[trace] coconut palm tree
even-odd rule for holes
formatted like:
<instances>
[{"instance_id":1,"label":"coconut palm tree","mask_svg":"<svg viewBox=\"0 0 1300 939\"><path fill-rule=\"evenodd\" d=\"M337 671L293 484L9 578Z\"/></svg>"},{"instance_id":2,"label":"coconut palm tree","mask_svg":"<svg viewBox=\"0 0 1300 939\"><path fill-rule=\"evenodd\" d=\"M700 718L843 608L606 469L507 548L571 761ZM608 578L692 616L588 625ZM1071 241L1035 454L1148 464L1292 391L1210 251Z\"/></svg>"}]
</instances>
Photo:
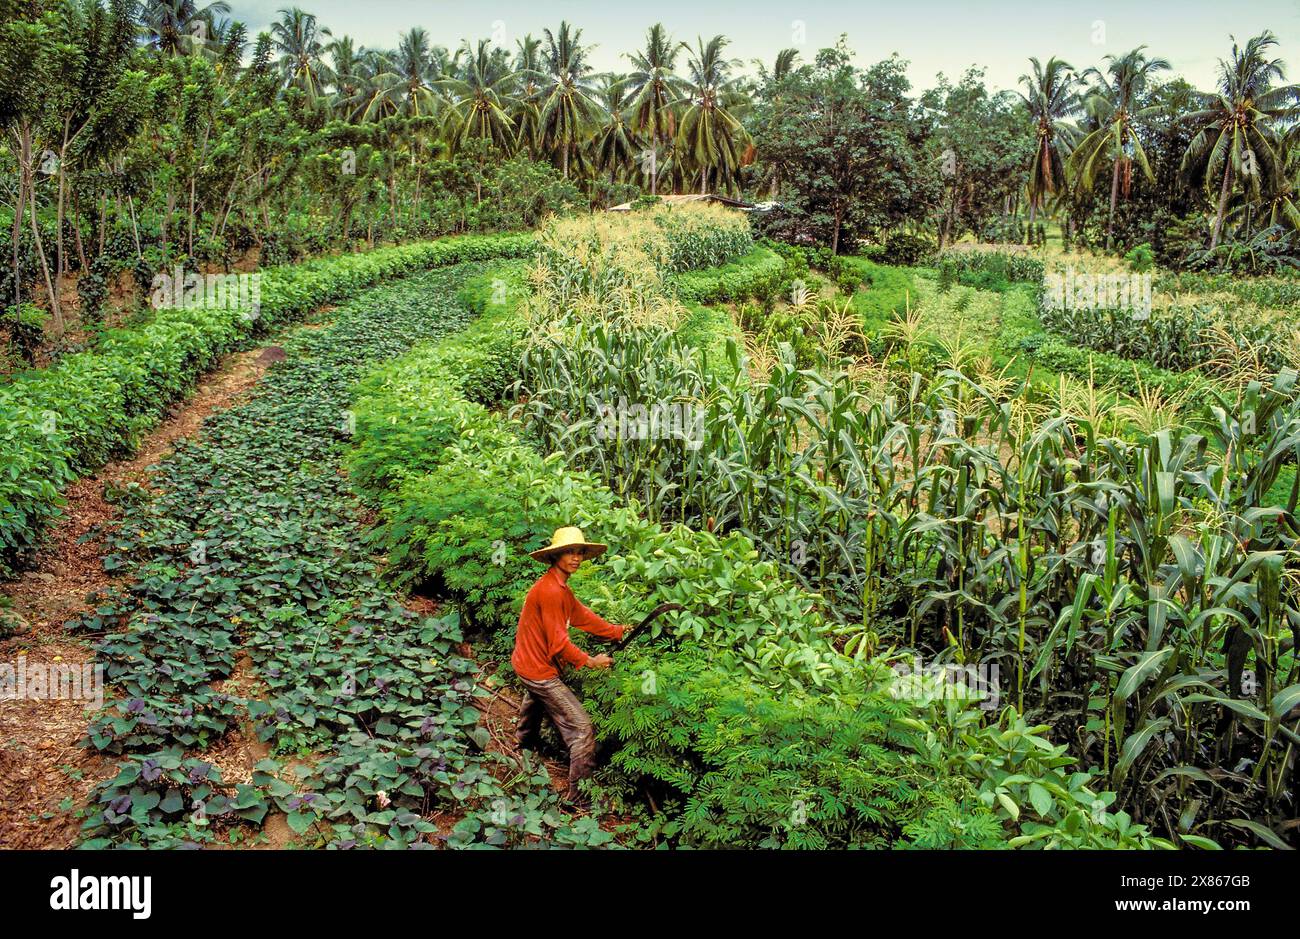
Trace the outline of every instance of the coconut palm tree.
<instances>
[{"instance_id":1,"label":"coconut palm tree","mask_svg":"<svg viewBox=\"0 0 1300 939\"><path fill-rule=\"evenodd\" d=\"M512 96L514 107L513 123L518 146L526 148L530 157L536 157L541 145L540 110L542 83L545 75L542 71L541 40L528 34L516 42L516 53L513 65L516 87Z\"/></svg>"},{"instance_id":2,"label":"coconut palm tree","mask_svg":"<svg viewBox=\"0 0 1300 939\"><path fill-rule=\"evenodd\" d=\"M1035 218L1037 209L1047 197L1061 191L1066 185L1065 162L1070 149L1078 141L1079 129L1070 117L1079 110L1078 79L1071 65L1055 57L1050 58L1044 67L1037 58L1030 57L1033 74L1019 78L1026 91L1019 93L1036 126L1036 148L1030 164L1028 185L1031 225Z\"/></svg>"},{"instance_id":3,"label":"coconut palm tree","mask_svg":"<svg viewBox=\"0 0 1300 939\"><path fill-rule=\"evenodd\" d=\"M1137 131L1155 114L1156 108L1141 106L1142 97L1151 74L1171 68L1167 60L1145 56L1143 45L1121 56L1106 56L1106 75L1093 67L1083 72L1083 78L1095 82L1083 105L1095 128L1076 146L1067 163L1067 171L1084 190L1090 191L1099 172L1108 164L1112 171L1110 202L1106 236L1107 250L1113 246L1113 221L1122 185L1126 196L1131 185L1132 165L1135 160L1149 181L1154 178Z\"/></svg>"},{"instance_id":4,"label":"coconut palm tree","mask_svg":"<svg viewBox=\"0 0 1300 939\"><path fill-rule=\"evenodd\" d=\"M440 79L439 86L453 103L449 109L446 136L454 150L470 139L482 139L508 153L515 149L517 140L515 128L509 113L512 105L511 92L517 81L504 49L493 48L488 40L480 40L473 49L467 39L455 59L458 66L457 74Z\"/></svg>"},{"instance_id":5,"label":"coconut palm tree","mask_svg":"<svg viewBox=\"0 0 1300 939\"><path fill-rule=\"evenodd\" d=\"M734 112L745 104L740 78L732 76L732 70L740 65L739 60L726 60L721 53L728 41L723 35L716 35L706 45L701 36L694 51L685 43L680 44L688 55L688 75L685 81L684 108L677 136L678 146L683 148L698 171L701 193L707 193L710 173L719 185L729 185L741 165L751 144L749 136Z\"/></svg>"},{"instance_id":6,"label":"coconut palm tree","mask_svg":"<svg viewBox=\"0 0 1300 939\"><path fill-rule=\"evenodd\" d=\"M434 116L441 101L436 86L442 76L447 57L445 47L431 46L427 32L422 28L416 27L400 35L397 50L387 53L371 53L369 65L373 72L365 99L360 108L358 117L363 120L372 120L397 114L420 118Z\"/></svg>"},{"instance_id":7,"label":"coconut palm tree","mask_svg":"<svg viewBox=\"0 0 1300 939\"><path fill-rule=\"evenodd\" d=\"M588 48L580 44L581 30L572 29L567 22L562 22L557 34L544 29L545 41L542 51L542 62L545 78L540 92L539 123L543 146L553 157L558 154L563 176L568 179L571 158L576 154L578 143L585 129L594 123L599 113L599 106L595 99L598 92L591 77L592 69L587 60Z\"/></svg>"},{"instance_id":8,"label":"coconut palm tree","mask_svg":"<svg viewBox=\"0 0 1300 939\"><path fill-rule=\"evenodd\" d=\"M627 95L627 85L624 79L608 75L602 77L599 88L604 116L593 138L594 162L596 168L609 174L610 182L614 182L621 169L625 174L629 168L635 165L641 142L632 127L632 116Z\"/></svg>"},{"instance_id":9,"label":"coconut palm tree","mask_svg":"<svg viewBox=\"0 0 1300 939\"><path fill-rule=\"evenodd\" d=\"M773 63L773 67L769 70L761 60L755 58L753 62L757 70L760 84L766 84L779 83L794 74L799 53L797 49L787 48L779 51Z\"/></svg>"},{"instance_id":10,"label":"coconut palm tree","mask_svg":"<svg viewBox=\"0 0 1300 939\"><path fill-rule=\"evenodd\" d=\"M321 37L332 37L328 29L319 27L316 16L294 6L295 8L278 10L280 17L270 28L274 47L281 55L279 64L289 86L302 88L309 101L314 102L323 95L326 86L334 78L323 58L326 48Z\"/></svg>"},{"instance_id":11,"label":"coconut palm tree","mask_svg":"<svg viewBox=\"0 0 1300 939\"><path fill-rule=\"evenodd\" d=\"M1237 205L1228 212L1224 222L1240 223L1248 233L1252 223L1257 223L1261 227L1276 227L1289 229L1300 232L1300 124L1295 124L1288 135L1282 137L1278 155L1278 171L1274 181L1261 200L1257 201L1247 198L1240 198Z\"/></svg>"},{"instance_id":12,"label":"coconut palm tree","mask_svg":"<svg viewBox=\"0 0 1300 939\"><path fill-rule=\"evenodd\" d=\"M1186 179L1201 178L1209 198L1214 199L1213 190L1218 189L1215 219L1209 247L1212 251L1219 242L1233 183L1239 180L1253 201L1261 200L1263 191L1275 189L1283 180L1283 143L1276 125L1293 115L1300 96L1300 86L1280 84L1286 78L1282 60L1266 58L1278 39L1267 30L1239 48L1234 39L1231 59L1219 61L1219 86L1217 94L1205 96L1204 107L1186 118L1200 128L1189 144L1180 167Z\"/></svg>"},{"instance_id":13,"label":"coconut palm tree","mask_svg":"<svg viewBox=\"0 0 1300 939\"><path fill-rule=\"evenodd\" d=\"M140 11L140 35L150 45L169 55L191 54L202 49L214 34L217 15L228 15L231 11L229 4L220 0L201 6L191 0L145 0Z\"/></svg>"},{"instance_id":14,"label":"coconut palm tree","mask_svg":"<svg viewBox=\"0 0 1300 939\"><path fill-rule=\"evenodd\" d=\"M685 83L673 72L680 51L661 23L648 29L644 50L626 55L635 68L625 79L627 103L634 132L648 139L655 151L649 174L652 195L656 193L660 166L659 150L667 150L676 134L678 102L686 95Z\"/></svg>"},{"instance_id":15,"label":"coconut palm tree","mask_svg":"<svg viewBox=\"0 0 1300 939\"><path fill-rule=\"evenodd\" d=\"M354 107L368 80L363 59L363 50L358 50L351 36L345 35L331 40L325 47L324 51L330 58L331 93L333 106L340 117L344 116Z\"/></svg>"},{"instance_id":16,"label":"coconut palm tree","mask_svg":"<svg viewBox=\"0 0 1300 939\"><path fill-rule=\"evenodd\" d=\"M395 107L380 100L384 87L378 78L392 71L391 52L362 46L356 50L352 80L346 83L355 87L351 98L339 100L346 120L353 122L375 119L382 115L395 113ZM337 74L338 66L336 62L336 83L342 79Z\"/></svg>"}]
</instances>

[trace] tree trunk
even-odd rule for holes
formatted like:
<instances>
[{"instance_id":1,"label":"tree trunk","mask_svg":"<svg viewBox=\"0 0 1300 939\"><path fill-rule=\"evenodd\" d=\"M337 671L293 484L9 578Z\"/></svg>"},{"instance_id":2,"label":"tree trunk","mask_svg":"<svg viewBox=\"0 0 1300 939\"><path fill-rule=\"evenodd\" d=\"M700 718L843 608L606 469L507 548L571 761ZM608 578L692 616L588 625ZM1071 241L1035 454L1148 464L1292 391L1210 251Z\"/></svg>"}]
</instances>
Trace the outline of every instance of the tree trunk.
<instances>
[{"instance_id":1,"label":"tree trunk","mask_svg":"<svg viewBox=\"0 0 1300 939\"><path fill-rule=\"evenodd\" d=\"M19 160L17 187L13 223L11 233L11 239L14 285L14 304L16 308L21 303L20 248L21 227L25 211L26 200L25 175L22 171L22 148L20 143L16 143L14 150Z\"/></svg>"},{"instance_id":2,"label":"tree trunk","mask_svg":"<svg viewBox=\"0 0 1300 939\"><path fill-rule=\"evenodd\" d=\"M58 167L56 249L56 278L64 275L67 271L66 256L63 233L63 227L65 203L65 184L66 180L65 161L68 144L69 124L70 119L65 118L63 136L58 159Z\"/></svg>"},{"instance_id":3,"label":"tree trunk","mask_svg":"<svg viewBox=\"0 0 1300 939\"><path fill-rule=\"evenodd\" d=\"M939 247L941 248L946 244L951 242L953 225L957 212L958 206L957 183L954 181L949 208L944 212L943 223L940 234L940 242Z\"/></svg>"},{"instance_id":4,"label":"tree trunk","mask_svg":"<svg viewBox=\"0 0 1300 939\"><path fill-rule=\"evenodd\" d=\"M77 190L73 190L72 197L72 213L75 244L80 265L83 272L88 271L89 265L81 235L79 221L79 202L76 191Z\"/></svg>"},{"instance_id":5,"label":"tree trunk","mask_svg":"<svg viewBox=\"0 0 1300 939\"><path fill-rule=\"evenodd\" d=\"M132 226L133 237L137 254L137 259L142 261L142 249L139 234L137 219L134 207L133 196L128 196L128 207L130 211Z\"/></svg>"},{"instance_id":6,"label":"tree trunk","mask_svg":"<svg viewBox=\"0 0 1300 939\"><path fill-rule=\"evenodd\" d=\"M350 230L351 220L354 210L354 204L349 200L345 205L342 217L342 226L341 241L345 250L352 250L354 246L350 237Z\"/></svg>"},{"instance_id":7,"label":"tree trunk","mask_svg":"<svg viewBox=\"0 0 1300 939\"><path fill-rule=\"evenodd\" d=\"M195 206L196 202L196 172L191 175L191 181L187 214L187 254L193 255L194 233Z\"/></svg>"},{"instance_id":8,"label":"tree trunk","mask_svg":"<svg viewBox=\"0 0 1300 939\"><path fill-rule=\"evenodd\" d=\"M161 221L160 230L160 245L164 250L169 258L170 257L169 242L169 225L172 213L175 206L175 193L169 184L167 191L164 216Z\"/></svg>"},{"instance_id":9,"label":"tree trunk","mask_svg":"<svg viewBox=\"0 0 1300 939\"><path fill-rule=\"evenodd\" d=\"M1214 250L1219 242L1222 227L1226 211L1226 206L1230 191L1231 169L1231 158L1225 161L1225 169L1217 208L1216 219L1211 238L1210 250Z\"/></svg>"},{"instance_id":10,"label":"tree trunk","mask_svg":"<svg viewBox=\"0 0 1300 939\"><path fill-rule=\"evenodd\" d=\"M105 194L101 193L98 215L97 230L97 253L103 254L106 241L106 207L107 199Z\"/></svg>"},{"instance_id":11,"label":"tree trunk","mask_svg":"<svg viewBox=\"0 0 1300 939\"><path fill-rule=\"evenodd\" d=\"M1111 251L1113 244L1113 223L1118 197L1120 178L1120 170L1122 157L1117 157L1114 164L1106 237L1106 250Z\"/></svg>"},{"instance_id":12,"label":"tree trunk","mask_svg":"<svg viewBox=\"0 0 1300 939\"><path fill-rule=\"evenodd\" d=\"M57 334L61 336L65 330L65 325L62 311L56 287L51 277L51 272L39 229L34 181L28 187L30 215L31 224L39 259L41 263L50 303L51 310L54 316ZM28 173L30 177L30 141L28 151Z\"/></svg>"}]
</instances>

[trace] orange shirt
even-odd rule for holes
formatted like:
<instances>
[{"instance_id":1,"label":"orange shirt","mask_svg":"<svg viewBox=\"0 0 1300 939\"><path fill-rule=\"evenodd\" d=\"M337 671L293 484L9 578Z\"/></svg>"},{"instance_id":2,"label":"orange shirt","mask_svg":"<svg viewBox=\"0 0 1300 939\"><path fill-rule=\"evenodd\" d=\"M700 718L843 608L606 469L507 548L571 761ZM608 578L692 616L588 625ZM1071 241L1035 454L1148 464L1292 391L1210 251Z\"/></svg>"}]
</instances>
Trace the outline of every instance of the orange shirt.
<instances>
[{"instance_id":1,"label":"orange shirt","mask_svg":"<svg viewBox=\"0 0 1300 939\"><path fill-rule=\"evenodd\" d=\"M577 668L585 665L589 656L569 640L568 627L572 626L592 634L610 639L621 639L625 630L602 619L579 601L553 566L536 581L528 593L521 611L511 663L519 677L535 681L542 681L558 677L558 662L563 661Z\"/></svg>"}]
</instances>

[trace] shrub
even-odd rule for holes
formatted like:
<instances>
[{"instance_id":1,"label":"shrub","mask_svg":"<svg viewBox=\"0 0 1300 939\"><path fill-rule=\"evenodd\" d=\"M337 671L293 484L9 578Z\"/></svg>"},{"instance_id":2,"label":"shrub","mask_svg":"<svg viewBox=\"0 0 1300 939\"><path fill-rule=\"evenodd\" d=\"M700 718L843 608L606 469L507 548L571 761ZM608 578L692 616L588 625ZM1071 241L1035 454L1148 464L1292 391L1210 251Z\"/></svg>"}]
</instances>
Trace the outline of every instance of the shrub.
<instances>
[{"instance_id":1,"label":"shrub","mask_svg":"<svg viewBox=\"0 0 1300 939\"><path fill-rule=\"evenodd\" d=\"M988 289L1005 289L1004 283L1026 283L1039 286L1043 283L1045 272L1044 262L1026 254L1007 251L956 250L943 253L940 263L952 265L961 283Z\"/></svg>"},{"instance_id":2,"label":"shrub","mask_svg":"<svg viewBox=\"0 0 1300 939\"><path fill-rule=\"evenodd\" d=\"M864 330L868 333L875 333L888 322L904 315L910 302L914 302L916 291L913 274L906 269L878 264L862 258L849 257L844 259L845 265L854 268L867 287L853 296L854 307L860 312Z\"/></svg>"},{"instance_id":3,"label":"shrub","mask_svg":"<svg viewBox=\"0 0 1300 939\"><path fill-rule=\"evenodd\" d=\"M1151 270L1154 265L1154 253L1149 243L1144 243L1136 246L1125 254L1124 258L1129 264L1130 270L1140 273Z\"/></svg>"},{"instance_id":4,"label":"shrub","mask_svg":"<svg viewBox=\"0 0 1300 939\"><path fill-rule=\"evenodd\" d=\"M734 302L749 299L769 299L777 294L786 275L786 261L766 247L755 247L746 254L721 267L690 271L676 275L670 280L682 301L701 303Z\"/></svg>"},{"instance_id":5,"label":"shrub","mask_svg":"<svg viewBox=\"0 0 1300 939\"><path fill-rule=\"evenodd\" d=\"M806 277L810 267L809 251L805 248L765 238L761 241L762 246L773 251L782 257L786 265L786 279L791 282Z\"/></svg>"},{"instance_id":6,"label":"shrub","mask_svg":"<svg viewBox=\"0 0 1300 939\"><path fill-rule=\"evenodd\" d=\"M1258 274L1277 274L1300 270L1300 241L1295 232L1281 225L1273 225L1251 235L1225 241L1213 248L1198 248L1189 252L1186 259L1187 266L1192 269Z\"/></svg>"},{"instance_id":7,"label":"shrub","mask_svg":"<svg viewBox=\"0 0 1300 939\"><path fill-rule=\"evenodd\" d=\"M930 238L901 231L892 231L884 239L884 250L880 258L883 263L892 265L913 266L928 263L937 249L937 244Z\"/></svg>"},{"instance_id":8,"label":"shrub","mask_svg":"<svg viewBox=\"0 0 1300 939\"><path fill-rule=\"evenodd\" d=\"M11 306L6 311L4 319L10 330L11 341L19 355L24 361L31 362L44 337L44 331L48 313L31 303L24 303L15 308Z\"/></svg>"},{"instance_id":9,"label":"shrub","mask_svg":"<svg viewBox=\"0 0 1300 939\"><path fill-rule=\"evenodd\" d=\"M962 847L995 847L1006 843L1002 825L992 810L978 803L973 786L948 776L936 786L896 742L895 721L913 713L913 706L880 690L842 696L780 695L712 661L696 647L672 651L660 647L597 679L584 680L600 735L618 743L603 777L616 792L626 792L629 780L650 785L658 797L681 803L677 835L680 844L704 848L885 848L907 841L906 828L924 832L935 826L930 815L940 805L962 820L964 832L954 840Z\"/></svg>"}]
</instances>

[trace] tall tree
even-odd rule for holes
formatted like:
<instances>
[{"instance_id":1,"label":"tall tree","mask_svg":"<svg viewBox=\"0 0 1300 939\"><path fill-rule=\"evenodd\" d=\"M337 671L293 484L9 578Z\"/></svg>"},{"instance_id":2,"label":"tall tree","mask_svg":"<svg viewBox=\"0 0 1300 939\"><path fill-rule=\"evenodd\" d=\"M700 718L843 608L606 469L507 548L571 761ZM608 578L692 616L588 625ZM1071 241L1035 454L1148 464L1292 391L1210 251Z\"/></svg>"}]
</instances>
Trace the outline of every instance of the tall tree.
<instances>
[{"instance_id":1,"label":"tall tree","mask_svg":"<svg viewBox=\"0 0 1300 939\"><path fill-rule=\"evenodd\" d=\"M595 167L609 174L610 182L614 182L621 171L626 175L635 162L640 148L640 142L632 127L626 93L626 83L615 76L605 76L599 88L604 116L600 126L596 129L592 143Z\"/></svg>"},{"instance_id":2,"label":"tall tree","mask_svg":"<svg viewBox=\"0 0 1300 939\"><path fill-rule=\"evenodd\" d=\"M1028 185L1031 224L1046 197L1054 195L1066 186L1065 162L1080 133L1077 126L1070 118L1079 110L1078 79L1071 65L1055 57L1049 58L1045 66L1036 58L1031 57L1032 75L1023 75L1020 80L1025 89L1021 97L1035 125L1035 149L1030 163Z\"/></svg>"},{"instance_id":3,"label":"tall tree","mask_svg":"<svg viewBox=\"0 0 1300 939\"><path fill-rule=\"evenodd\" d=\"M230 14L230 6L223 0L217 0L204 6L189 0L144 0L141 11L140 33L148 43L168 55L190 54L200 50L216 32L216 16Z\"/></svg>"},{"instance_id":4,"label":"tall tree","mask_svg":"<svg viewBox=\"0 0 1300 939\"><path fill-rule=\"evenodd\" d=\"M112 7L105 7L97 0L70 0L57 6L58 26L53 81L44 91L45 112L44 129L50 152L56 154L56 274L61 275L70 270L64 237L69 169L78 165L98 126L102 131L114 122L123 124L113 136L119 139L130 134L139 119L137 103L143 92L142 81L130 82L137 102L122 93L134 45L133 4L124 0L113 0Z\"/></svg>"},{"instance_id":5,"label":"tall tree","mask_svg":"<svg viewBox=\"0 0 1300 939\"><path fill-rule=\"evenodd\" d=\"M1261 200L1264 191L1276 189L1283 179L1284 145L1276 126L1295 113L1300 87L1282 84L1286 76L1282 60L1268 58L1268 51L1278 44L1275 36L1267 30L1239 48L1234 39L1230 60L1219 61L1219 86L1217 94L1205 98L1204 107L1187 117L1199 129L1184 155L1182 170L1188 179L1200 177L1211 199L1216 199L1212 191L1217 188L1215 220L1210 241L1210 250L1218 245L1234 182L1243 185L1252 200Z\"/></svg>"},{"instance_id":6,"label":"tall tree","mask_svg":"<svg viewBox=\"0 0 1300 939\"><path fill-rule=\"evenodd\" d=\"M797 65L798 53L794 48L779 51L771 70L761 60L753 60L759 76L755 106L751 111L751 135L756 139L777 127L787 106L798 99L789 90L805 77L802 73L811 67ZM778 158L775 151L769 150L758 164L759 174L757 189L766 192L771 199L778 199L783 185L790 175L790 167Z\"/></svg>"},{"instance_id":7,"label":"tall tree","mask_svg":"<svg viewBox=\"0 0 1300 939\"><path fill-rule=\"evenodd\" d=\"M447 137L455 150L470 139L482 139L506 153L512 153L516 145L516 131L509 112L512 106L511 91L516 82L516 76L510 66L506 50L493 48L488 40L480 40L472 49L467 39L461 51L463 55L457 57L458 74L441 79L439 85L454 101L449 113Z\"/></svg>"},{"instance_id":8,"label":"tall tree","mask_svg":"<svg viewBox=\"0 0 1300 939\"><path fill-rule=\"evenodd\" d=\"M1283 154L1279 160L1280 169L1277 182L1261 208L1269 226L1284 226L1300 233L1300 123L1293 126L1282 142Z\"/></svg>"},{"instance_id":9,"label":"tall tree","mask_svg":"<svg viewBox=\"0 0 1300 939\"><path fill-rule=\"evenodd\" d=\"M938 87L927 91L921 98L922 109L930 121L930 166L938 168L939 198L939 246L955 241L967 230L980 231L991 218L1006 211L1007 206L1017 202L1023 190L1019 172L1029 159L1031 134L1026 111L1014 105L1014 92L988 93L982 69L970 68L955 85L941 75Z\"/></svg>"},{"instance_id":10,"label":"tall tree","mask_svg":"<svg viewBox=\"0 0 1300 939\"><path fill-rule=\"evenodd\" d=\"M918 159L926 128L913 117L904 61L892 58L863 71L854 66L843 37L836 47L819 50L813 64L794 70L779 84L783 105L763 117L756 132L760 167L779 163L788 183L782 191L781 208L771 214L772 234L793 242L814 241L840 251L845 244L919 217L923 206L932 196L933 183Z\"/></svg>"},{"instance_id":11,"label":"tall tree","mask_svg":"<svg viewBox=\"0 0 1300 939\"><path fill-rule=\"evenodd\" d=\"M56 48L59 22L57 14L46 10L42 0L9 0L0 9L5 15L0 22L0 86L5 93L0 99L0 128L7 132L11 150L17 166L17 179L11 235L15 306L21 303L22 272L21 251L22 226L25 217L30 219L33 241L39 260L56 329L62 333L64 326L63 315L45 251L37 215L35 137L45 108L44 91L54 80L56 72Z\"/></svg>"},{"instance_id":12,"label":"tall tree","mask_svg":"<svg viewBox=\"0 0 1300 939\"><path fill-rule=\"evenodd\" d=\"M398 49L389 53L371 53L370 61L373 74L365 101L358 114L361 120L372 120L397 114L415 117L433 117L440 103L435 85L443 78L442 67L446 60L445 49L432 45L424 28L416 27L400 35Z\"/></svg>"},{"instance_id":13,"label":"tall tree","mask_svg":"<svg viewBox=\"0 0 1300 939\"><path fill-rule=\"evenodd\" d=\"M288 84L303 90L309 102L313 103L322 96L327 85L333 80L333 76L323 58L327 48L322 38L331 38L331 31L318 25L316 16L296 7L278 10L280 17L270 28L275 50L281 54L280 66Z\"/></svg>"},{"instance_id":14,"label":"tall tree","mask_svg":"<svg viewBox=\"0 0 1300 939\"><path fill-rule=\"evenodd\" d=\"M652 194L656 194L660 169L675 136L677 124L676 113L677 103L685 94L685 85L674 71L680 50L662 24L657 23L648 30L644 49L627 55L635 68L625 79L628 103L633 129L650 143L653 149L647 172Z\"/></svg>"},{"instance_id":15,"label":"tall tree","mask_svg":"<svg viewBox=\"0 0 1300 939\"><path fill-rule=\"evenodd\" d=\"M330 71L332 106L337 113L346 114L350 106L354 105L359 94L367 81L361 56L352 37L345 35L333 39L326 45L324 51L330 58Z\"/></svg>"},{"instance_id":16,"label":"tall tree","mask_svg":"<svg viewBox=\"0 0 1300 939\"><path fill-rule=\"evenodd\" d=\"M744 104L740 78L732 73L741 65L738 60L724 58L723 50L729 41L723 35L716 35L706 44L700 36L695 50L685 43L680 44L687 54L688 75L685 81L685 101L677 141L698 171L701 194L708 192L710 175L724 188L730 188L740 165L753 157L748 153L752 140L735 112Z\"/></svg>"},{"instance_id":17,"label":"tall tree","mask_svg":"<svg viewBox=\"0 0 1300 939\"><path fill-rule=\"evenodd\" d=\"M1135 160L1147 179L1152 180L1153 176L1139 132L1147 120L1155 116L1155 108L1142 108L1139 104L1151 74L1171 68L1167 60L1147 57L1141 46L1121 56L1106 56L1106 74L1094 68L1087 69L1082 77L1094 83L1084 103L1094 129L1084 137L1069 158L1068 166L1071 174L1083 189L1092 190L1098 172L1109 163L1112 171L1110 199L1105 248L1112 249L1115 210L1122 188L1126 196L1131 185L1132 165Z\"/></svg>"},{"instance_id":18,"label":"tall tree","mask_svg":"<svg viewBox=\"0 0 1300 939\"><path fill-rule=\"evenodd\" d=\"M567 22L562 22L556 34L544 29L545 42L542 52L542 61L545 78L541 92L540 127L544 146L552 156L558 155L563 176L568 179L571 157L576 153L581 134L594 123L599 112L599 106L595 100L598 93L587 58L589 49L581 44L581 30L572 28Z\"/></svg>"},{"instance_id":19,"label":"tall tree","mask_svg":"<svg viewBox=\"0 0 1300 939\"><path fill-rule=\"evenodd\" d=\"M536 157L541 147L541 121L540 110L543 75L541 53L541 40L529 34L516 41L516 51L513 67L516 83L516 87L512 95L514 106L513 120L517 145L526 148L529 156Z\"/></svg>"}]
</instances>

